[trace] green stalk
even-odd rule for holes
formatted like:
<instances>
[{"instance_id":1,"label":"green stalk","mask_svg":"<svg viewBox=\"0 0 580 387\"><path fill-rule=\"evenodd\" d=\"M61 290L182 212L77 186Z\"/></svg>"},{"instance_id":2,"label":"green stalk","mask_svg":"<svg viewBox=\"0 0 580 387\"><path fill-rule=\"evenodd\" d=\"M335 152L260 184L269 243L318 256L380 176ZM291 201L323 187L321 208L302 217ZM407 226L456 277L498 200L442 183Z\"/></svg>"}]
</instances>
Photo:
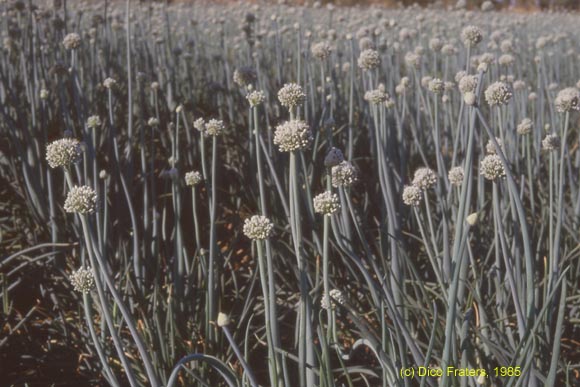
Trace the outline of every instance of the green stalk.
<instances>
[{"instance_id":1,"label":"green stalk","mask_svg":"<svg viewBox=\"0 0 580 387\"><path fill-rule=\"evenodd\" d=\"M107 275L105 266L100 265L101 271L94 258L95 253L93 249L93 243L89 233L85 215L78 214L81 221L86 247L89 256L90 264L93 270L93 274L102 312L118 355L123 366L128 379L132 387L138 386L133 370L126 357L123 344L121 341L115 326L113 318L110 313L110 307L101 280L101 276L106 277ZM69 171L65 169L65 177L69 190L74 186Z\"/></svg>"},{"instance_id":2,"label":"green stalk","mask_svg":"<svg viewBox=\"0 0 580 387\"><path fill-rule=\"evenodd\" d=\"M324 215L323 236L323 283L324 293L330 304L330 291L329 264L329 253L328 249L330 221L331 215ZM327 316L326 339L326 343L322 346L323 358L325 361L325 367L329 372L332 377L332 367L329 350L329 344L332 338L332 315L331 309L329 306L326 311ZM334 381L331 377L328 381L328 386L334 386Z\"/></svg>"},{"instance_id":3,"label":"green stalk","mask_svg":"<svg viewBox=\"0 0 580 387\"><path fill-rule=\"evenodd\" d=\"M196 192L197 190L195 186L193 186L191 191L192 205L193 218L194 222L195 234L196 248L197 250L201 249L201 243L200 232L196 200Z\"/></svg>"},{"instance_id":4,"label":"green stalk","mask_svg":"<svg viewBox=\"0 0 580 387\"><path fill-rule=\"evenodd\" d=\"M210 239L208 271L208 314L207 318L211 321L215 320L216 316L216 291L214 283L215 282L214 275L215 275L214 270L217 246L216 219L216 198L217 194L216 189L217 167L217 136L212 136L212 152L211 175L211 182L210 187L211 191L210 214ZM215 338L214 331L210 329L209 332L209 339Z\"/></svg>"},{"instance_id":5,"label":"green stalk","mask_svg":"<svg viewBox=\"0 0 580 387\"><path fill-rule=\"evenodd\" d=\"M274 346L271 326L272 324L269 302L270 298L275 297L270 294L269 293L267 271L264 256L262 241L260 240L256 240L256 244L258 255L258 262L261 284L264 300L264 312L266 331L266 336L268 347L268 354L269 358L268 365L270 376L270 386L278 386L278 377L276 357L274 350Z\"/></svg>"},{"instance_id":6,"label":"green stalk","mask_svg":"<svg viewBox=\"0 0 580 387\"><path fill-rule=\"evenodd\" d=\"M250 380L251 387L258 387L258 384L254 375L252 371L245 360L239 348L235 342L233 337L227 326L223 326L222 329L233 350L245 371L247 375Z\"/></svg>"},{"instance_id":7,"label":"green stalk","mask_svg":"<svg viewBox=\"0 0 580 387\"><path fill-rule=\"evenodd\" d=\"M559 171L557 176L558 186L558 200L555 231L553 243L553 258L552 265L550 269L550 273L554 272L554 273L558 272L560 260L560 253L561 243L560 243L563 218L564 197L563 199L565 180L564 168L565 166L566 144L566 140L569 124L569 112L565 112L565 116L563 134L561 138L561 144L559 164Z\"/></svg>"},{"instance_id":8,"label":"green stalk","mask_svg":"<svg viewBox=\"0 0 580 387\"><path fill-rule=\"evenodd\" d=\"M115 375L111 369L108 363L105 353L104 353L93 325L91 301L90 295L84 292L83 297L83 304L87 325L96 350L108 383L115 387L120 386L120 385ZM98 275L94 272L94 276Z\"/></svg>"},{"instance_id":9,"label":"green stalk","mask_svg":"<svg viewBox=\"0 0 580 387\"><path fill-rule=\"evenodd\" d=\"M276 290L274 268L271 245L269 239L265 241L266 245L266 263L268 283L268 290L270 297L264 299L269 302L267 318L271 326L271 335L273 347L281 347L281 341L279 333L278 324L276 298ZM262 164L262 150L260 146L260 136L258 116L258 109L255 105L252 109L256 154L256 161L258 173L258 182L260 198L260 206L261 214L267 217L266 194L264 183ZM279 363L284 370L286 368L285 359L277 353L273 351L273 361L275 361L275 368L279 373L280 369ZM285 384L289 387L289 380L287 380L285 372ZM280 374L276 373L276 380Z\"/></svg>"}]
</instances>

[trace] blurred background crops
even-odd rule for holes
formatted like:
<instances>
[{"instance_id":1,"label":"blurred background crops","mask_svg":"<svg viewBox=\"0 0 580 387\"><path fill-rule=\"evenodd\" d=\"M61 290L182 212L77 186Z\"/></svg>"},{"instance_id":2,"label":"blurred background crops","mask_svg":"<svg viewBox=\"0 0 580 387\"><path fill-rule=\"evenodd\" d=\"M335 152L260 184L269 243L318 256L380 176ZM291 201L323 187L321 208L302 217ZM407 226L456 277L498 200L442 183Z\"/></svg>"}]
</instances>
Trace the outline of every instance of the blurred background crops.
<instances>
[{"instance_id":1,"label":"blurred background crops","mask_svg":"<svg viewBox=\"0 0 580 387\"><path fill-rule=\"evenodd\" d=\"M89 262L89 251L98 250L146 347L160 384L165 386L176 363L187 354L210 354L240 383L249 383L252 371L260 385L378 385L580 385L580 233L580 156L576 108L561 114L554 106L559 90L580 86L578 15L554 12L521 14L496 12L495 6L470 3L471 8L403 8L228 4L170 4L142 2L52 2L45 4L6 1L1 3L0 110L0 373L3 385L108 385L88 327L93 325L109 366L121 385L130 385L102 314L107 302L137 385L153 385L127 323L109 289L101 300L93 290L87 299L72 289L69 274ZM82 141L84 159L69 170L75 182L93 187L98 194L98 211L88 218L98 237L94 247L83 232L84 223L63 209L68 189L62 169L50 169L45 158L46 145L65 136ZM290 157L273 143L276 126L291 118L276 93L289 81L301 85L307 97L298 112L314 133L312 145ZM399 377L401 367L429 365L486 368L489 378L405 379ZM253 243L241 232L246 218L266 211L275 228L267 246L267 276L258 269L262 242ZM334 146L358 169L358 182L350 187L332 187L325 158ZM437 188L423 192L420 206L405 206L402 193L419 167L431 167L437 174ZM209 362L185 363L176 385L221 385L223 378ZM488 151L487 142L500 137L507 178L491 182L480 176L480 162ZM329 188L340 196L341 210L327 219L314 211L313 197ZM491 107L483 93L495 81L503 81L513 95L505 106ZM477 76L476 104L468 105L458 87L460 70ZM345 302L326 313L321 307L326 271L331 288L340 290ZM194 128L195 119L223 119L225 132L211 139ZM460 34L469 24L481 28L484 41L467 49ZM381 65L367 71L358 66L363 49L376 49ZM265 93L265 102L252 110L246 98L249 84ZM466 171L459 187L451 185L446 172L457 165ZM201 171L204 181L194 189L184 183L185 172ZM215 323L218 311L229 314L232 339ZM522 377L495 376L494 367L521 367ZM547 134L557 134L562 145L553 153L541 145ZM80 47L66 50L62 40L71 32L81 37ZM533 131L525 136L516 129L525 118L531 119ZM378 105L369 100L368 90L386 93ZM331 53L321 56L313 47L324 41ZM440 79L445 89L433 93L432 79ZM308 355L302 360L299 348L305 337ZM101 118L96 128L86 124L90 116ZM465 223L466 215L478 213L477 222ZM269 370L267 358L277 358L277 368ZM116 81L114 87L104 87L107 77ZM265 321L270 321L276 332L271 335ZM240 75L249 74L249 82L239 82ZM265 192L260 192L259 165Z\"/></svg>"}]
</instances>

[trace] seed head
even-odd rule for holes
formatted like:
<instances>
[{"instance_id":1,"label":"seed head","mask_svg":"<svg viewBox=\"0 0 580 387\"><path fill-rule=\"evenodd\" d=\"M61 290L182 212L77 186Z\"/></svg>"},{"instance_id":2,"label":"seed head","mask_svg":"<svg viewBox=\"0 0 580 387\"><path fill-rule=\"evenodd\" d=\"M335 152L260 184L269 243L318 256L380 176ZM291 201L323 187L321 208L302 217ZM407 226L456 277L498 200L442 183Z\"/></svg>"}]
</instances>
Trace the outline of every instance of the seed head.
<instances>
[{"instance_id":1,"label":"seed head","mask_svg":"<svg viewBox=\"0 0 580 387\"><path fill-rule=\"evenodd\" d=\"M414 174L414 178L411 184L423 190L429 189L437 183L437 176L435 172L431 169L426 167L423 167L416 170Z\"/></svg>"},{"instance_id":2,"label":"seed head","mask_svg":"<svg viewBox=\"0 0 580 387\"><path fill-rule=\"evenodd\" d=\"M295 83L287 83L279 90L278 94L278 98L281 105L289 109L291 109L303 103L306 97L301 86Z\"/></svg>"},{"instance_id":3,"label":"seed head","mask_svg":"<svg viewBox=\"0 0 580 387\"><path fill-rule=\"evenodd\" d=\"M480 174L484 176L485 179L493 181L506 175L504 167L500 157L495 154L491 154L484 157L480 163Z\"/></svg>"},{"instance_id":4,"label":"seed head","mask_svg":"<svg viewBox=\"0 0 580 387\"><path fill-rule=\"evenodd\" d=\"M561 113L569 112L573 110L580 110L580 104L579 106L580 98L580 92L575 88L565 88L559 92L554 102L557 111Z\"/></svg>"},{"instance_id":5,"label":"seed head","mask_svg":"<svg viewBox=\"0 0 580 387\"><path fill-rule=\"evenodd\" d=\"M495 82L488 87L485 92L485 98L488 104L491 106L507 104L511 98L512 94L506 84L502 82Z\"/></svg>"},{"instance_id":6,"label":"seed head","mask_svg":"<svg viewBox=\"0 0 580 387\"><path fill-rule=\"evenodd\" d=\"M243 233L249 238L253 240L262 240L266 239L270 236L274 226L272 222L266 217L261 215L255 215L250 218L246 219L243 226Z\"/></svg>"},{"instance_id":7,"label":"seed head","mask_svg":"<svg viewBox=\"0 0 580 387\"><path fill-rule=\"evenodd\" d=\"M43 88L42 90L41 88L40 94L40 98L44 100L48 99L49 95L49 94L48 90L47 90Z\"/></svg>"},{"instance_id":8,"label":"seed head","mask_svg":"<svg viewBox=\"0 0 580 387\"><path fill-rule=\"evenodd\" d=\"M461 33L461 40L463 41L464 45L469 47L473 47L480 43L483 39L483 35L481 29L475 26L470 25L464 28Z\"/></svg>"},{"instance_id":9,"label":"seed head","mask_svg":"<svg viewBox=\"0 0 580 387\"><path fill-rule=\"evenodd\" d=\"M313 140L312 132L306 122L299 120L292 120L283 123L277 126L275 131L273 140L274 144L278 145L280 152L291 152L308 148Z\"/></svg>"},{"instance_id":10,"label":"seed head","mask_svg":"<svg viewBox=\"0 0 580 387\"><path fill-rule=\"evenodd\" d=\"M64 138L55 141L46 146L46 160L51 168L63 167L67 167L74 163L80 161L82 154L82 149L79 141L72 138Z\"/></svg>"},{"instance_id":11,"label":"seed head","mask_svg":"<svg viewBox=\"0 0 580 387\"><path fill-rule=\"evenodd\" d=\"M402 195L403 203L409 206L419 206L421 202L422 198L422 190L418 187L414 185L409 185L404 187Z\"/></svg>"},{"instance_id":12,"label":"seed head","mask_svg":"<svg viewBox=\"0 0 580 387\"><path fill-rule=\"evenodd\" d=\"M339 199L337 195L329 191L326 191L314 197L313 201L314 209L316 213L321 213L324 215L330 215L334 213L340 209Z\"/></svg>"},{"instance_id":13,"label":"seed head","mask_svg":"<svg viewBox=\"0 0 580 387\"><path fill-rule=\"evenodd\" d=\"M265 95L263 91L261 91L255 90L246 95L246 99L249 101L251 107L255 107L261 104L265 99Z\"/></svg>"},{"instance_id":14,"label":"seed head","mask_svg":"<svg viewBox=\"0 0 580 387\"><path fill-rule=\"evenodd\" d=\"M516 130L518 134L523 135L527 134L531 132L533 128L533 124L532 120L528 118L524 118L517 126Z\"/></svg>"},{"instance_id":15,"label":"seed head","mask_svg":"<svg viewBox=\"0 0 580 387\"><path fill-rule=\"evenodd\" d=\"M542 141L542 149L546 151L554 151L559 149L561 144L560 139L556 134L548 134Z\"/></svg>"},{"instance_id":16,"label":"seed head","mask_svg":"<svg viewBox=\"0 0 580 387\"><path fill-rule=\"evenodd\" d=\"M81 38L79 34L77 33L68 33L64 38L62 43L65 48L65 49L70 50L79 48L81 43Z\"/></svg>"},{"instance_id":17,"label":"seed head","mask_svg":"<svg viewBox=\"0 0 580 387\"><path fill-rule=\"evenodd\" d=\"M462 183L464 178L464 171L463 167L459 166L458 166L451 168L448 173L448 178L451 185L456 186L461 186Z\"/></svg>"},{"instance_id":18,"label":"seed head","mask_svg":"<svg viewBox=\"0 0 580 387\"><path fill-rule=\"evenodd\" d=\"M194 186L199 184L203 179L203 178L200 172L196 171L190 171L185 174L185 181L187 186Z\"/></svg>"},{"instance_id":19,"label":"seed head","mask_svg":"<svg viewBox=\"0 0 580 387\"><path fill-rule=\"evenodd\" d=\"M352 185L357 179L357 172L354 166L350 162L346 161L342 161L341 163L333 167L331 171L331 178L332 186L337 187L343 186L344 187L348 187Z\"/></svg>"},{"instance_id":20,"label":"seed head","mask_svg":"<svg viewBox=\"0 0 580 387\"><path fill-rule=\"evenodd\" d=\"M155 117L150 117L148 121L148 125L151 127L158 126L159 124L159 120Z\"/></svg>"},{"instance_id":21,"label":"seed head","mask_svg":"<svg viewBox=\"0 0 580 387\"><path fill-rule=\"evenodd\" d=\"M69 213L89 214L94 212L96 208L97 200L97 196L95 191L91 187L87 186L74 186L69 192L65 201L64 206L65 211Z\"/></svg>"},{"instance_id":22,"label":"seed head","mask_svg":"<svg viewBox=\"0 0 580 387\"><path fill-rule=\"evenodd\" d=\"M366 71L371 70L377 68L380 64L380 56L377 50L370 49L366 49L360 53L358 60L358 67Z\"/></svg>"},{"instance_id":23,"label":"seed head","mask_svg":"<svg viewBox=\"0 0 580 387\"><path fill-rule=\"evenodd\" d=\"M81 267L76 271L71 274L69 278L70 281L73 286L74 290L85 294L89 292L93 289L95 284L93 272L92 270Z\"/></svg>"}]
</instances>

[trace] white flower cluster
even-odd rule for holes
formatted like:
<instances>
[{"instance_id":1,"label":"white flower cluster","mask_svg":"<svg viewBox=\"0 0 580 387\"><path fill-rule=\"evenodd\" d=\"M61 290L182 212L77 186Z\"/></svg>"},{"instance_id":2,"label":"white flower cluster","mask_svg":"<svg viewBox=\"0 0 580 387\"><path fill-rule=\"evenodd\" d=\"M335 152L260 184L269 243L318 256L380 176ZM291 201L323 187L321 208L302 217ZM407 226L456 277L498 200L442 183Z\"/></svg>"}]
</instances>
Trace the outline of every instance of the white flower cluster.
<instances>
[{"instance_id":1,"label":"white flower cluster","mask_svg":"<svg viewBox=\"0 0 580 387\"><path fill-rule=\"evenodd\" d=\"M511 66L515 62L515 58L510 54L504 54L500 56L498 60L499 65L507 67Z\"/></svg>"},{"instance_id":2,"label":"white flower cluster","mask_svg":"<svg viewBox=\"0 0 580 387\"><path fill-rule=\"evenodd\" d=\"M423 190L429 189L437 183L437 176L435 172L431 169L426 167L422 167L415 171L414 176L412 183L415 186Z\"/></svg>"},{"instance_id":3,"label":"white flower cluster","mask_svg":"<svg viewBox=\"0 0 580 387\"><path fill-rule=\"evenodd\" d=\"M414 52L409 52L405 55L404 60L407 66L412 67L418 68L420 65L421 56L417 54Z\"/></svg>"},{"instance_id":4,"label":"white flower cluster","mask_svg":"<svg viewBox=\"0 0 580 387\"><path fill-rule=\"evenodd\" d=\"M516 130L518 134L523 135L527 134L531 132L533 127L533 123L531 119L528 118L524 118L517 126Z\"/></svg>"},{"instance_id":5,"label":"white flower cluster","mask_svg":"<svg viewBox=\"0 0 580 387\"><path fill-rule=\"evenodd\" d=\"M314 197L313 201L314 209L316 213L320 213L324 215L330 215L334 213L340 209L339 199L337 195L329 191L326 191Z\"/></svg>"},{"instance_id":6,"label":"white flower cluster","mask_svg":"<svg viewBox=\"0 0 580 387\"><path fill-rule=\"evenodd\" d=\"M223 121L215 119L211 119L205 124L205 128L204 133L210 136L217 136L222 134L225 128L223 122Z\"/></svg>"},{"instance_id":7,"label":"white flower cluster","mask_svg":"<svg viewBox=\"0 0 580 387\"><path fill-rule=\"evenodd\" d=\"M110 89L114 88L117 84L116 80L110 77L107 77L103 82L103 86L108 89Z\"/></svg>"},{"instance_id":8,"label":"white flower cluster","mask_svg":"<svg viewBox=\"0 0 580 387\"><path fill-rule=\"evenodd\" d=\"M278 93L278 98L281 105L289 109L291 109L303 103L306 97L301 86L295 83L288 83L281 88Z\"/></svg>"},{"instance_id":9,"label":"white flower cluster","mask_svg":"<svg viewBox=\"0 0 580 387\"><path fill-rule=\"evenodd\" d=\"M95 191L91 187L87 186L74 186L69 192L65 201L64 206L65 211L69 213L89 214L94 212L96 208L97 200L97 196Z\"/></svg>"},{"instance_id":10,"label":"white flower cluster","mask_svg":"<svg viewBox=\"0 0 580 387\"><path fill-rule=\"evenodd\" d=\"M481 29L475 26L471 25L464 28L461 33L461 39L465 45L469 47L473 47L480 43L483 39L483 35Z\"/></svg>"},{"instance_id":11,"label":"white flower cluster","mask_svg":"<svg viewBox=\"0 0 580 387\"><path fill-rule=\"evenodd\" d=\"M333 289L329 291L329 295L332 300L341 305L344 305L345 303L345 299L341 291L337 289Z\"/></svg>"},{"instance_id":12,"label":"white flower cluster","mask_svg":"<svg viewBox=\"0 0 580 387\"><path fill-rule=\"evenodd\" d=\"M464 94L470 92L475 92L477 85L477 76L471 75L463 75L459 80L458 86L461 93Z\"/></svg>"},{"instance_id":13,"label":"white flower cluster","mask_svg":"<svg viewBox=\"0 0 580 387\"><path fill-rule=\"evenodd\" d=\"M377 68L380 64L380 56L377 50L370 49L366 49L360 53L358 60L358 67L366 71L371 70Z\"/></svg>"},{"instance_id":14,"label":"white flower cluster","mask_svg":"<svg viewBox=\"0 0 580 387\"><path fill-rule=\"evenodd\" d=\"M266 217L261 215L255 215L250 218L246 219L243 226L243 233L249 238L253 240L262 240L266 239L270 236L274 226L272 222Z\"/></svg>"},{"instance_id":15,"label":"white flower cluster","mask_svg":"<svg viewBox=\"0 0 580 387\"><path fill-rule=\"evenodd\" d=\"M542 149L546 151L552 151L557 150L559 149L561 144L560 139L556 134L548 134L542 141Z\"/></svg>"},{"instance_id":16,"label":"white flower cluster","mask_svg":"<svg viewBox=\"0 0 580 387\"><path fill-rule=\"evenodd\" d=\"M265 99L265 94L263 91L255 90L246 95L246 98L250 104L251 107L255 107L261 104Z\"/></svg>"},{"instance_id":17,"label":"white flower cluster","mask_svg":"<svg viewBox=\"0 0 580 387\"><path fill-rule=\"evenodd\" d=\"M442 80L437 78L434 78L429 81L428 86L429 91L430 91L435 94L439 94L443 93L445 89L445 85L443 81Z\"/></svg>"},{"instance_id":18,"label":"white flower cluster","mask_svg":"<svg viewBox=\"0 0 580 387\"><path fill-rule=\"evenodd\" d=\"M95 115L88 117L86 126L91 129L95 129L101 126L102 123L99 116Z\"/></svg>"},{"instance_id":19,"label":"white flower cluster","mask_svg":"<svg viewBox=\"0 0 580 387\"><path fill-rule=\"evenodd\" d=\"M198 130L199 132L204 133L205 131L205 121L203 118L199 118L195 120L193 124L194 128Z\"/></svg>"},{"instance_id":20,"label":"white flower cluster","mask_svg":"<svg viewBox=\"0 0 580 387\"><path fill-rule=\"evenodd\" d=\"M451 185L456 186L461 186L462 183L464 178L464 171L463 167L459 166L458 166L451 168L448 173L448 179Z\"/></svg>"},{"instance_id":21,"label":"white flower cluster","mask_svg":"<svg viewBox=\"0 0 580 387\"><path fill-rule=\"evenodd\" d=\"M199 184L203 179L203 178L200 172L196 171L190 171L185 174L185 181L187 186L194 186Z\"/></svg>"},{"instance_id":22,"label":"white flower cluster","mask_svg":"<svg viewBox=\"0 0 580 387\"><path fill-rule=\"evenodd\" d=\"M423 191L433 187L437 182L437 175L431 168L423 167L416 170L411 185L405 186L403 190L402 197L404 204L411 206L419 206L421 202L423 195L422 196Z\"/></svg>"},{"instance_id":23,"label":"white flower cluster","mask_svg":"<svg viewBox=\"0 0 580 387\"><path fill-rule=\"evenodd\" d=\"M281 152L291 152L301 150L308 148L313 140L312 132L306 122L299 120L291 120L278 125L276 128L273 141L278 147Z\"/></svg>"},{"instance_id":24,"label":"white flower cluster","mask_svg":"<svg viewBox=\"0 0 580 387\"><path fill-rule=\"evenodd\" d=\"M580 92L575 88L570 87L564 89L559 92L554 102L557 111L561 113L569 112L573 110L580 110Z\"/></svg>"},{"instance_id":25,"label":"white flower cluster","mask_svg":"<svg viewBox=\"0 0 580 387\"><path fill-rule=\"evenodd\" d=\"M388 99L388 95L383 90L379 89L373 89L375 90L370 90L365 92L364 97L364 99L370 103L377 105L378 105L384 102Z\"/></svg>"},{"instance_id":26,"label":"white flower cluster","mask_svg":"<svg viewBox=\"0 0 580 387\"><path fill-rule=\"evenodd\" d=\"M313 45L311 49L312 55L316 58L321 60L325 59L329 57L331 53L331 47L329 43L325 41L323 41Z\"/></svg>"},{"instance_id":27,"label":"white flower cluster","mask_svg":"<svg viewBox=\"0 0 580 387\"><path fill-rule=\"evenodd\" d=\"M326 310L333 310L337 308L337 304L344 305L345 301L344 297L341 291L337 289L333 289L329 291L329 294L324 293L321 299L321 307Z\"/></svg>"},{"instance_id":28,"label":"white flower cluster","mask_svg":"<svg viewBox=\"0 0 580 387\"><path fill-rule=\"evenodd\" d=\"M412 206L419 206L421 202L422 198L422 191L419 187L412 185L408 185L403 188L402 198L405 205Z\"/></svg>"},{"instance_id":29,"label":"white flower cluster","mask_svg":"<svg viewBox=\"0 0 580 387\"><path fill-rule=\"evenodd\" d=\"M495 82L488 87L485 92L485 98L488 104L491 106L507 104L511 98L512 94L506 84L502 82Z\"/></svg>"},{"instance_id":30,"label":"white flower cluster","mask_svg":"<svg viewBox=\"0 0 580 387\"><path fill-rule=\"evenodd\" d=\"M331 178L332 186L337 187L343 186L344 187L348 187L355 183L357 179L357 174L356 169L349 161L343 161L337 165L333 166L331 170Z\"/></svg>"},{"instance_id":31,"label":"white flower cluster","mask_svg":"<svg viewBox=\"0 0 580 387\"><path fill-rule=\"evenodd\" d=\"M81 267L76 271L71 274L69 278L71 283L73 286L74 290L83 293L88 293L93 289L95 284L94 277L92 270Z\"/></svg>"},{"instance_id":32,"label":"white flower cluster","mask_svg":"<svg viewBox=\"0 0 580 387\"><path fill-rule=\"evenodd\" d=\"M79 48L81 43L81 38L79 34L77 33L68 33L64 38L62 43L65 48L65 49L70 50Z\"/></svg>"},{"instance_id":33,"label":"white flower cluster","mask_svg":"<svg viewBox=\"0 0 580 387\"><path fill-rule=\"evenodd\" d=\"M491 138L487 143L486 146L486 152L489 154L496 154L498 153L495 145ZM504 149L504 145L503 141L499 138L496 137L495 139L499 146L503 153Z\"/></svg>"},{"instance_id":34,"label":"white flower cluster","mask_svg":"<svg viewBox=\"0 0 580 387\"><path fill-rule=\"evenodd\" d=\"M46 160L51 168L66 167L81 160L82 153L82 149L78 140L70 138L64 138L55 141L47 145L46 152Z\"/></svg>"},{"instance_id":35,"label":"white flower cluster","mask_svg":"<svg viewBox=\"0 0 580 387\"><path fill-rule=\"evenodd\" d=\"M493 181L506 175L505 171L504 166L500 157L496 154L489 154L482 159L480 163L480 173L485 179Z\"/></svg>"}]
</instances>

